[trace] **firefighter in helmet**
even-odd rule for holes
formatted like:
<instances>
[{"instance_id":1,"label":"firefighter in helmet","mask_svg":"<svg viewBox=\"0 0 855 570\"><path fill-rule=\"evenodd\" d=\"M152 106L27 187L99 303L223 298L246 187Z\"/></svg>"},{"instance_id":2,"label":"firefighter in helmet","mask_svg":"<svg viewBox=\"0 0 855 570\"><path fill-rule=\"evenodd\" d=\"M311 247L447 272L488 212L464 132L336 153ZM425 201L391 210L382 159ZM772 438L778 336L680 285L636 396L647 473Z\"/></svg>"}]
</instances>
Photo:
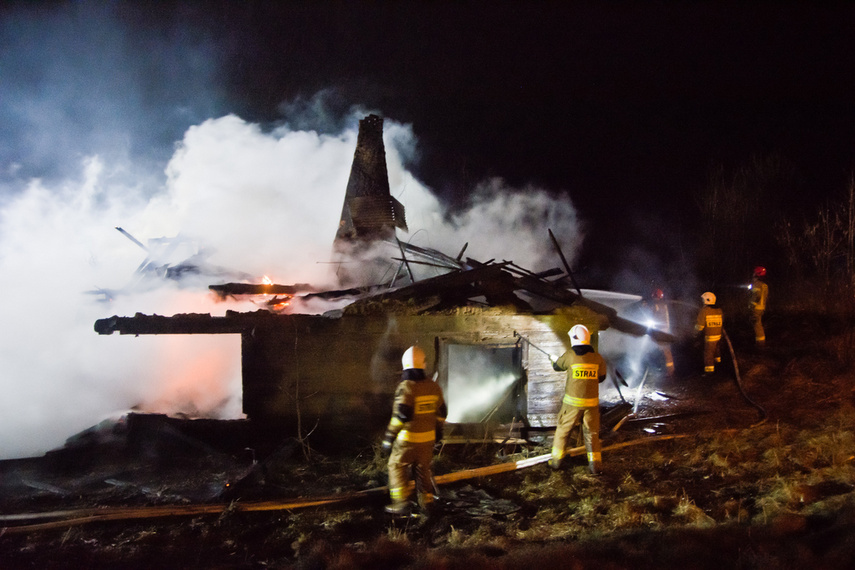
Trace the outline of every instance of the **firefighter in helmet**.
<instances>
[{"instance_id":1,"label":"firefighter in helmet","mask_svg":"<svg viewBox=\"0 0 855 570\"><path fill-rule=\"evenodd\" d=\"M695 328L699 332L703 331L704 341L703 357L704 363L704 374L712 374L715 370L715 364L721 361L719 344L721 339L723 327L723 314L721 309L715 305L716 301L716 296L711 292L706 292L701 295L703 305L698 314Z\"/></svg>"},{"instance_id":2,"label":"firefighter in helmet","mask_svg":"<svg viewBox=\"0 0 855 570\"><path fill-rule=\"evenodd\" d=\"M764 347L766 338L762 318L765 311L768 297L768 286L765 281L766 273L766 268L762 266L758 266L754 268L752 281L749 287L749 308L751 312L751 320L755 335L755 343L757 347Z\"/></svg>"},{"instance_id":3,"label":"firefighter in helmet","mask_svg":"<svg viewBox=\"0 0 855 570\"><path fill-rule=\"evenodd\" d=\"M603 357L595 351L590 342L590 332L585 326L578 324L571 328L568 334L571 340L571 350L557 358L550 357L554 371L567 371L564 397L559 414L551 451L551 458L548 464L553 469L559 469L566 452L568 436L572 428L581 420L583 436L587 453L590 473L599 474L602 462L599 435L600 424L599 403L599 385L606 377L607 368Z\"/></svg>"},{"instance_id":4,"label":"firefighter in helmet","mask_svg":"<svg viewBox=\"0 0 855 570\"><path fill-rule=\"evenodd\" d=\"M425 375L425 353L419 346L410 346L402 356L403 373L395 394L392 417L387 427L382 444L383 451L390 452L388 463L389 489L391 503L385 508L390 514L405 515L409 513L412 488L408 488L411 469L414 473L419 505L426 511L430 510L434 500L431 471L434 443L442 438L443 425L447 415L447 410L441 386Z\"/></svg>"},{"instance_id":5,"label":"firefighter in helmet","mask_svg":"<svg viewBox=\"0 0 855 570\"><path fill-rule=\"evenodd\" d=\"M667 301L664 300L664 290L656 288L651 294L649 299L644 302L646 308L651 321L650 327L667 333L671 332L669 307ZM661 343L660 345L668 377L673 377L675 368L674 366L673 353L669 343Z\"/></svg>"}]
</instances>

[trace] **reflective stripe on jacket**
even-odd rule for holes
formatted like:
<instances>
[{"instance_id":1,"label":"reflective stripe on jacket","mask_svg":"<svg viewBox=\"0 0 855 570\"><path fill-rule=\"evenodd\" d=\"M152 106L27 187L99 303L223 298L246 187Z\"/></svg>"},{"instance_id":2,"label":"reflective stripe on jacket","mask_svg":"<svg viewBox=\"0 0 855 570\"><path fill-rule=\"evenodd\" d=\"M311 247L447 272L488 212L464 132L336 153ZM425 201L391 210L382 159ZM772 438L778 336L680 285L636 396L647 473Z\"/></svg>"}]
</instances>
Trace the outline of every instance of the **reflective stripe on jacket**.
<instances>
[{"instance_id":1,"label":"reflective stripe on jacket","mask_svg":"<svg viewBox=\"0 0 855 570\"><path fill-rule=\"evenodd\" d=\"M563 403L569 405L576 407L583 408L594 407L598 406L599 402L599 398L579 398L570 396L565 394L563 399Z\"/></svg>"},{"instance_id":2,"label":"reflective stripe on jacket","mask_svg":"<svg viewBox=\"0 0 855 570\"><path fill-rule=\"evenodd\" d=\"M413 432L409 430L403 429L398 434L396 440L414 443L418 443L433 442L435 439L435 429L427 432Z\"/></svg>"},{"instance_id":3,"label":"reflective stripe on jacket","mask_svg":"<svg viewBox=\"0 0 855 570\"><path fill-rule=\"evenodd\" d=\"M606 377L606 363L601 355L593 351L580 355L576 354L572 349L565 353L554 363L553 367L558 370L566 370L567 373L563 403L577 407L597 407L599 400L599 382Z\"/></svg>"},{"instance_id":4,"label":"reflective stripe on jacket","mask_svg":"<svg viewBox=\"0 0 855 570\"><path fill-rule=\"evenodd\" d=\"M444 422L447 412L442 390L438 384L429 378L402 380L397 386L393 408L396 414L399 409L411 410L404 419L394 414L388 425L387 432L396 435L396 440L417 443L434 442L437 426Z\"/></svg>"},{"instance_id":5,"label":"reflective stripe on jacket","mask_svg":"<svg viewBox=\"0 0 855 570\"><path fill-rule=\"evenodd\" d=\"M704 305L699 311L696 324L696 329L704 332L706 339L711 342L721 338L723 323L723 317L722 310L717 307L709 305Z\"/></svg>"}]
</instances>

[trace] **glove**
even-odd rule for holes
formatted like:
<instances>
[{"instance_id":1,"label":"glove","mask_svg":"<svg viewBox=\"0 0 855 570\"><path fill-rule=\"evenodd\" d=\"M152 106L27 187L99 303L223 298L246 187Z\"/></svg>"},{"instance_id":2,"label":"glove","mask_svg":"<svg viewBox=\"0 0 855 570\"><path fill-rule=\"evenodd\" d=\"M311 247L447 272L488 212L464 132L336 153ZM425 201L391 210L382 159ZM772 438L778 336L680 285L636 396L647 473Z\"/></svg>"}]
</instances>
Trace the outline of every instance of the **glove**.
<instances>
[{"instance_id":1,"label":"glove","mask_svg":"<svg viewBox=\"0 0 855 570\"><path fill-rule=\"evenodd\" d=\"M550 354L549 357L550 361L553 363L557 362L558 358L556 355Z\"/></svg>"}]
</instances>

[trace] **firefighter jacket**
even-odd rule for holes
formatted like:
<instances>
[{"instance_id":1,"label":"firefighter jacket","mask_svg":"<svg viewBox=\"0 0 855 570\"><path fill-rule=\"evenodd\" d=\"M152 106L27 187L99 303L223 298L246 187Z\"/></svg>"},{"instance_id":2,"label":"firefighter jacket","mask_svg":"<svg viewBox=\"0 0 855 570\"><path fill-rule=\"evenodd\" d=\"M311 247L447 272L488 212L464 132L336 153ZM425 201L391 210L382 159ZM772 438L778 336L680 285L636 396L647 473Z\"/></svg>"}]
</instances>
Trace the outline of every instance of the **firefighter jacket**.
<instances>
[{"instance_id":1,"label":"firefighter jacket","mask_svg":"<svg viewBox=\"0 0 855 570\"><path fill-rule=\"evenodd\" d=\"M433 443L439 434L441 438L442 427L447 415L447 409L441 387L434 381L426 377L423 369L408 369L403 372L401 381L396 389L392 417L387 427L385 440L389 442L396 440L400 442L421 443Z\"/></svg>"},{"instance_id":2,"label":"firefighter jacket","mask_svg":"<svg viewBox=\"0 0 855 570\"><path fill-rule=\"evenodd\" d=\"M752 281L750 286L749 307L752 310L761 312L765 311L768 295L768 285L761 279L755 277Z\"/></svg>"},{"instance_id":3,"label":"firefighter jacket","mask_svg":"<svg viewBox=\"0 0 855 570\"><path fill-rule=\"evenodd\" d=\"M574 350L566 352L553 363L553 368L557 371L567 371L563 404L579 408L590 408L599 406L599 392L598 385L605 379L607 370L605 361L601 355L588 346L589 351L580 350L581 354Z\"/></svg>"},{"instance_id":4,"label":"firefighter jacket","mask_svg":"<svg viewBox=\"0 0 855 570\"><path fill-rule=\"evenodd\" d=\"M721 339L723 324L723 314L721 309L713 305L703 305L699 311L696 323L696 330L704 332L705 340L709 342L715 342Z\"/></svg>"}]
</instances>

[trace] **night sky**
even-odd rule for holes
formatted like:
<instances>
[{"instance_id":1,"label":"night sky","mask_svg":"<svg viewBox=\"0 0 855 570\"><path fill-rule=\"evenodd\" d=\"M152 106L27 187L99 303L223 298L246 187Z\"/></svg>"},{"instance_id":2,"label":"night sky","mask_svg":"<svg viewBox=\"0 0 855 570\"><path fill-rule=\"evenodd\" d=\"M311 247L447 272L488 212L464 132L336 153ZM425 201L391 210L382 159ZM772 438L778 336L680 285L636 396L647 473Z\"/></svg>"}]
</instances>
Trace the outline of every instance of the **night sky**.
<instances>
[{"instance_id":1,"label":"night sky","mask_svg":"<svg viewBox=\"0 0 855 570\"><path fill-rule=\"evenodd\" d=\"M27 13L28 22L38 23L64 13L88 30L98 30L98 19L109 17L121 25L125 46L147 57L145 65L173 71L176 81L151 82L135 102L143 109L163 101L186 110L186 121L150 121L151 109L126 125L129 139L142 148L161 144L163 161L191 121L229 112L265 125L275 125L288 109L311 102L321 92L331 118L357 105L411 125L420 143L419 161L410 168L450 204L463 203L474 184L492 175L516 185L534 184L559 194L568 194L591 226L587 248L605 257L616 243L650 240L651 227L697 224L697 196L714 168L736 169L755 156L777 155L794 170L796 183L778 196L780 208L802 214L844 190L855 165L855 8L848 3L766 2L251 2L83 3L90 8L71 10L68 3L6 4L5 14ZM213 56L203 98L181 77L198 48ZM24 167L39 177L57 165L45 157ZM123 65L97 58L91 66ZM27 124L13 124L2 129L24 131Z\"/></svg>"},{"instance_id":2,"label":"night sky","mask_svg":"<svg viewBox=\"0 0 855 570\"><path fill-rule=\"evenodd\" d=\"M570 196L586 220L593 220L589 250L607 258L615 242L651 240L651 226L697 224L696 196L714 168L736 169L755 157L774 155L793 168L796 183L780 195L780 208L801 214L845 188L855 160L855 6L842 4L693 2L681 3L495 2L433 3L423 2L245 4L237 2L190 10L186 20L211 27L223 49L227 97L249 119L275 122L280 103L331 88L339 105L360 104L412 125L421 143L421 162L413 168L426 183L451 202L464 200L474 181L498 175L514 185L532 183Z\"/></svg>"},{"instance_id":3,"label":"night sky","mask_svg":"<svg viewBox=\"0 0 855 570\"><path fill-rule=\"evenodd\" d=\"M421 174L434 188L450 193L459 192L466 179L494 175L570 191L581 206L607 210L626 200L634 207L685 206L684 196L704 183L711 164L739 165L753 154L779 153L799 170L807 185L820 193L843 185L855 163L855 8L848 6L809 7L806 3L644 3L500 3L402 3L311 3L282 8L280 3L247 9L230 2L205 14L226 32L228 92L260 119L274 119L279 102L333 86L345 101L365 103L400 121L411 122L425 146Z\"/></svg>"}]
</instances>

